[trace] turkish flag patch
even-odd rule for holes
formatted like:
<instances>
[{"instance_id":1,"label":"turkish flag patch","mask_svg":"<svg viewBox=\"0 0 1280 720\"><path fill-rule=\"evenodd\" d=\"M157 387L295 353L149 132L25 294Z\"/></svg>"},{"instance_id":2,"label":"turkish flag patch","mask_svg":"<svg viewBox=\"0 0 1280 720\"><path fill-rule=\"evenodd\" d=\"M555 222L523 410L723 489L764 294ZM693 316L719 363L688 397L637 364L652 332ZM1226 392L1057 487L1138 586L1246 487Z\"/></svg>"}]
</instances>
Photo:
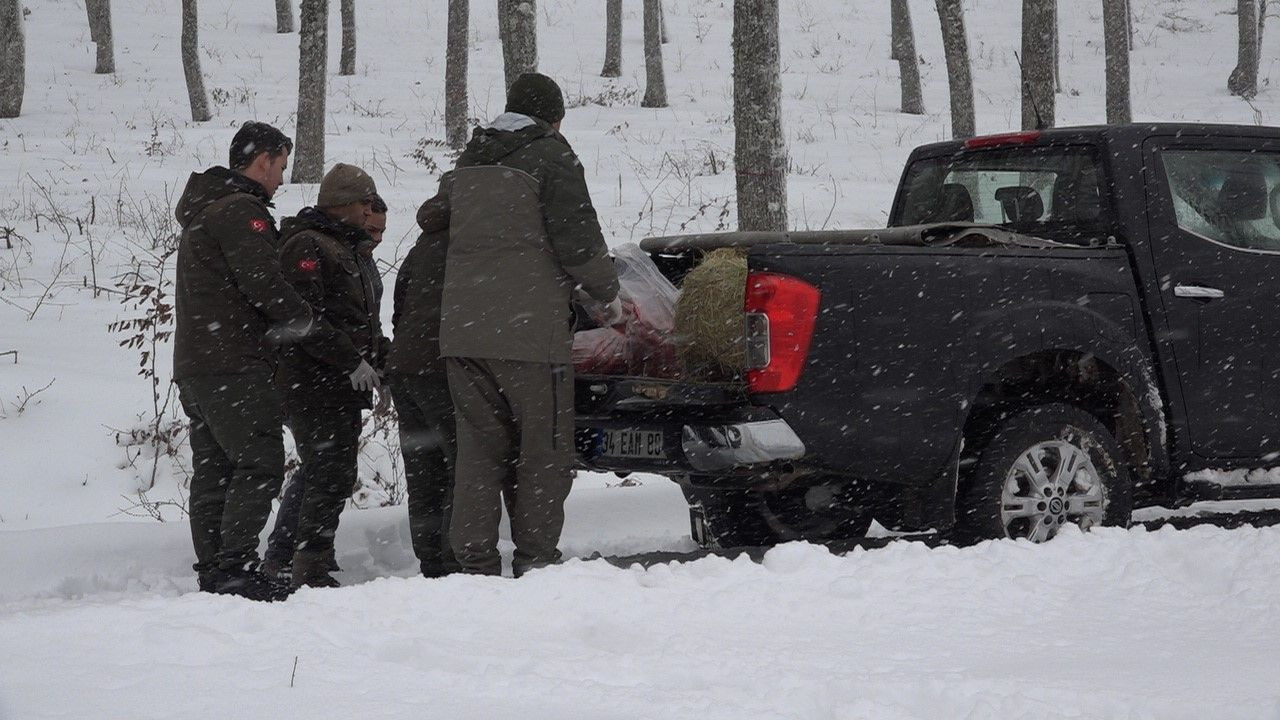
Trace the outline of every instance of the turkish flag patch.
<instances>
[{"instance_id":1,"label":"turkish flag patch","mask_svg":"<svg viewBox=\"0 0 1280 720\"><path fill-rule=\"evenodd\" d=\"M253 231L257 233L264 233L269 229L270 225L266 220L259 218L255 218L250 221L250 226Z\"/></svg>"},{"instance_id":2,"label":"turkish flag patch","mask_svg":"<svg viewBox=\"0 0 1280 720\"><path fill-rule=\"evenodd\" d=\"M298 261L297 267L301 272L311 273L317 271L319 267L319 263L317 259L311 258L303 258Z\"/></svg>"}]
</instances>

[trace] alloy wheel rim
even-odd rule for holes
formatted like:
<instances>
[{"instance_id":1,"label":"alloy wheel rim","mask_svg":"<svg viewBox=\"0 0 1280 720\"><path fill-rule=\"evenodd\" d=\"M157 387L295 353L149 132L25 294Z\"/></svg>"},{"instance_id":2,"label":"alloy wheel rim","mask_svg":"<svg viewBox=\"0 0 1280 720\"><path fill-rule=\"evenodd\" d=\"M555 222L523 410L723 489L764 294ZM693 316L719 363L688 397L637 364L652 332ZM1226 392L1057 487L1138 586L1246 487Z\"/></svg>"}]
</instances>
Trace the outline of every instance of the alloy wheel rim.
<instances>
[{"instance_id":1,"label":"alloy wheel rim","mask_svg":"<svg viewBox=\"0 0 1280 720\"><path fill-rule=\"evenodd\" d=\"M1036 444L1019 455L1007 474L1001 491L1001 520L1006 536L1010 538L1025 538L1037 543L1049 540L1066 524L1075 524L1084 529L1103 523L1106 507L1105 485L1087 451L1067 441L1053 440Z\"/></svg>"}]
</instances>

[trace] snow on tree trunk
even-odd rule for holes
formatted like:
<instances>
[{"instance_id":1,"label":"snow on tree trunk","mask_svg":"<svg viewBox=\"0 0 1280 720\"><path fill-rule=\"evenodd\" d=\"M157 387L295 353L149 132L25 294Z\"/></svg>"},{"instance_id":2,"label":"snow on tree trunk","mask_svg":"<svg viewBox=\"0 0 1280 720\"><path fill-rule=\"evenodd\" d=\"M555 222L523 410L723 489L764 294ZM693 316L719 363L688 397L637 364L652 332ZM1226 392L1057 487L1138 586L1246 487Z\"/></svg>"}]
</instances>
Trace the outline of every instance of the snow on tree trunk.
<instances>
[{"instance_id":1,"label":"snow on tree trunk","mask_svg":"<svg viewBox=\"0 0 1280 720\"><path fill-rule=\"evenodd\" d=\"M1128 40L1128 48L1131 53L1134 49L1134 33L1133 18L1131 0L1124 0L1125 6L1125 14L1126 32Z\"/></svg>"},{"instance_id":2,"label":"snow on tree trunk","mask_svg":"<svg viewBox=\"0 0 1280 720\"><path fill-rule=\"evenodd\" d=\"M537 19L536 0L498 0L499 24L499 32L503 50L505 83L507 88L522 74L529 72L536 72L538 63L536 21Z\"/></svg>"},{"instance_id":3,"label":"snow on tree trunk","mask_svg":"<svg viewBox=\"0 0 1280 720\"><path fill-rule=\"evenodd\" d=\"M1021 67L1022 103L1022 129L1033 129L1053 127L1055 123L1055 99L1053 73L1053 0L1022 0L1022 46Z\"/></svg>"},{"instance_id":4,"label":"snow on tree trunk","mask_svg":"<svg viewBox=\"0 0 1280 720\"><path fill-rule=\"evenodd\" d=\"M291 180L295 183L319 183L322 178L325 155L324 119L326 92L328 3L324 0L302 0L300 5L299 86L296 128L296 147Z\"/></svg>"},{"instance_id":5,"label":"snow on tree trunk","mask_svg":"<svg viewBox=\"0 0 1280 720\"><path fill-rule=\"evenodd\" d=\"M901 88L901 112L909 114L924 114L920 73L908 0L891 0L891 13L895 19L891 24L895 33L892 39L893 53L899 64Z\"/></svg>"},{"instance_id":6,"label":"snow on tree trunk","mask_svg":"<svg viewBox=\"0 0 1280 720\"><path fill-rule=\"evenodd\" d=\"M282 34L293 33L293 18L291 4L291 0L275 0L276 14L276 32Z\"/></svg>"},{"instance_id":7,"label":"snow on tree trunk","mask_svg":"<svg viewBox=\"0 0 1280 720\"><path fill-rule=\"evenodd\" d=\"M601 73L601 77L620 77L622 65L621 55L622 15L622 0L607 0L606 15L606 55Z\"/></svg>"},{"instance_id":8,"label":"snow on tree trunk","mask_svg":"<svg viewBox=\"0 0 1280 720\"><path fill-rule=\"evenodd\" d=\"M748 231L783 231L787 229L787 199L786 174L788 162L781 115L780 49L779 32L779 0L734 0L733 59L736 188L739 230Z\"/></svg>"},{"instance_id":9,"label":"snow on tree trunk","mask_svg":"<svg viewBox=\"0 0 1280 720\"><path fill-rule=\"evenodd\" d=\"M112 22L110 0L86 0L86 10L90 32L90 37L96 46L96 55L95 74L110 74L115 72L114 59Z\"/></svg>"},{"instance_id":10,"label":"snow on tree trunk","mask_svg":"<svg viewBox=\"0 0 1280 720\"><path fill-rule=\"evenodd\" d=\"M1123 124L1131 122L1132 117L1131 110L1128 24L1126 18L1127 0L1103 0L1103 14L1106 78L1106 115L1108 124Z\"/></svg>"},{"instance_id":11,"label":"snow on tree trunk","mask_svg":"<svg viewBox=\"0 0 1280 720\"><path fill-rule=\"evenodd\" d=\"M646 69L646 83L645 94L641 103L641 107L652 108L668 107L660 32L660 0L643 0L643 19L644 49Z\"/></svg>"},{"instance_id":12,"label":"snow on tree trunk","mask_svg":"<svg viewBox=\"0 0 1280 720\"><path fill-rule=\"evenodd\" d=\"M1237 64L1228 78L1228 89L1231 94L1246 98L1253 98L1257 92L1257 78L1259 61L1258 10L1257 0L1237 0L1238 26L1238 57Z\"/></svg>"},{"instance_id":13,"label":"snow on tree trunk","mask_svg":"<svg viewBox=\"0 0 1280 720\"><path fill-rule=\"evenodd\" d=\"M193 121L200 122L209 121L211 117L202 75L198 51L198 17L197 0L182 0L181 55Z\"/></svg>"},{"instance_id":14,"label":"snow on tree trunk","mask_svg":"<svg viewBox=\"0 0 1280 720\"><path fill-rule=\"evenodd\" d=\"M658 7L658 11L660 34L660 40L661 44L667 44L670 42L665 17L665 5L663 1L659 0Z\"/></svg>"},{"instance_id":15,"label":"snow on tree trunk","mask_svg":"<svg viewBox=\"0 0 1280 720\"><path fill-rule=\"evenodd\" d=\"M467 84L468 66L468 44L469 0L449 0L445 73L445 110L446 140L449 146L456 149L464 147L467 140L467 120L468 98Z\"/></svg>"},{"instance_id":16,"label":"snow on tree trunk","mask_svg":"<svg viewBox=\"0 0 1280 720\"><path fill-rule=\"evenodd\" d=\"M963 10L962 0L935 0L940 21L947 67L951 112L952 134L955 139L972 137L976 131L973 87Z\"/></svg>"},{"instance_id":17,"label":"snow on tree trunk","mask_svg":"<svg viewBox=\"0 0 1280 720\"><path fill-rule=\"evenodd\" d=\"M340 0L341 23L342 27L340 65L339 74L345 76L355 75L356 51L356 33L355 0Z\"/></svg>"},{"instance_id":18,"label":"snow on tree trunk","mask_svg":"<svg viewBox=\"0 0 1280 720\"><path fill-rule=\"evenodd\" d=\"M22 7L20 0L0 0L0 118L11 118L18 117L21 111L25 87L25 49Z\"/></svg>"},{"instance_id":19,"label":"snow on tree trunk","mask_svg":"<svg viewBox=\"0 0 1280 720\"><path fill-rule=\"evenodd\" d=\"M1267 12L1268 0L1259 0L1258 11L1258 20L1257 41L1259 49L1259 58L1264 35L1266 14Z\"/></svg>"}]
</instances>

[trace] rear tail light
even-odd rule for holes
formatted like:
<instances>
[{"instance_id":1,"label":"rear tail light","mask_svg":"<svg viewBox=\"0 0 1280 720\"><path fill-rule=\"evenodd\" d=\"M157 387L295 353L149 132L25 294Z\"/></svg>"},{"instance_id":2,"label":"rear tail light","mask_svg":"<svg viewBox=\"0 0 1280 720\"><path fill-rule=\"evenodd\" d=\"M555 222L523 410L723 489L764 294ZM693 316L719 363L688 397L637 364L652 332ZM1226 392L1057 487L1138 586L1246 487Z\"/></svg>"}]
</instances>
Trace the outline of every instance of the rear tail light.
<instances>
[{"instance_id":1,"label":"rear tail light","mask_svg":"<svg viewBox=\"0 0 1280 720\"><path fill-rule=\"evenodd\" d=\"M1040 139L1041 131L1023 131L1010 133L980 136L967 139L964 144L965 149L972 149L992 147L1025 145L1033 143Z\"/></svg>"},{"instance_id":2,"label":"rear tail light","mask_svg":"<svg viewBox=\"0 0 1280 720\"><path fill-rule=\"evenodd\" d=\"M795 387L803 371L814 331L822 294L817 288L797 278L775 273L749 273L745 301L747 335L748 391L761 393L789 391Z\"/></svg>"}]
</instances>

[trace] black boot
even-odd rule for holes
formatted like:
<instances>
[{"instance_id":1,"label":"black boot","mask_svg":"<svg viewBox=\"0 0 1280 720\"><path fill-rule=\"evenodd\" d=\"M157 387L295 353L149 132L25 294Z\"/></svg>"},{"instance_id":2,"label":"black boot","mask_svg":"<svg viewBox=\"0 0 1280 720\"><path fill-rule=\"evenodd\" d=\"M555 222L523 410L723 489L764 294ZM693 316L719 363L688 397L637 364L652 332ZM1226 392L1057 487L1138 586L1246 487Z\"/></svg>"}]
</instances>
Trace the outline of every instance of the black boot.
<instances>
[{"instance_id":1,"label":"black boot","mask_svg":"<svg viewBox=\"0 0 1280 720\"><path fill-rule=\"evenodd\" d=\"M284 600L289 596L289 586L275 581L256 569L255 570L238 569L219 569L212 572L213 587L212 593L235 595L249 600L269 602Z\"/></svg>"},{"instance_id":2,"label":"black boot","mask_svg":"<svg viewBox=\"0 0 1280 720\"><path fill-rule=\"evenodd\" d=\"M292 564L293 569L291 581L293 589L304 587L318 587L335 588L341 585L329 573L330 562L328 554L323 551L318 552L305 550L300 550L295 553Z\"/></svg>"}]
</instances>

